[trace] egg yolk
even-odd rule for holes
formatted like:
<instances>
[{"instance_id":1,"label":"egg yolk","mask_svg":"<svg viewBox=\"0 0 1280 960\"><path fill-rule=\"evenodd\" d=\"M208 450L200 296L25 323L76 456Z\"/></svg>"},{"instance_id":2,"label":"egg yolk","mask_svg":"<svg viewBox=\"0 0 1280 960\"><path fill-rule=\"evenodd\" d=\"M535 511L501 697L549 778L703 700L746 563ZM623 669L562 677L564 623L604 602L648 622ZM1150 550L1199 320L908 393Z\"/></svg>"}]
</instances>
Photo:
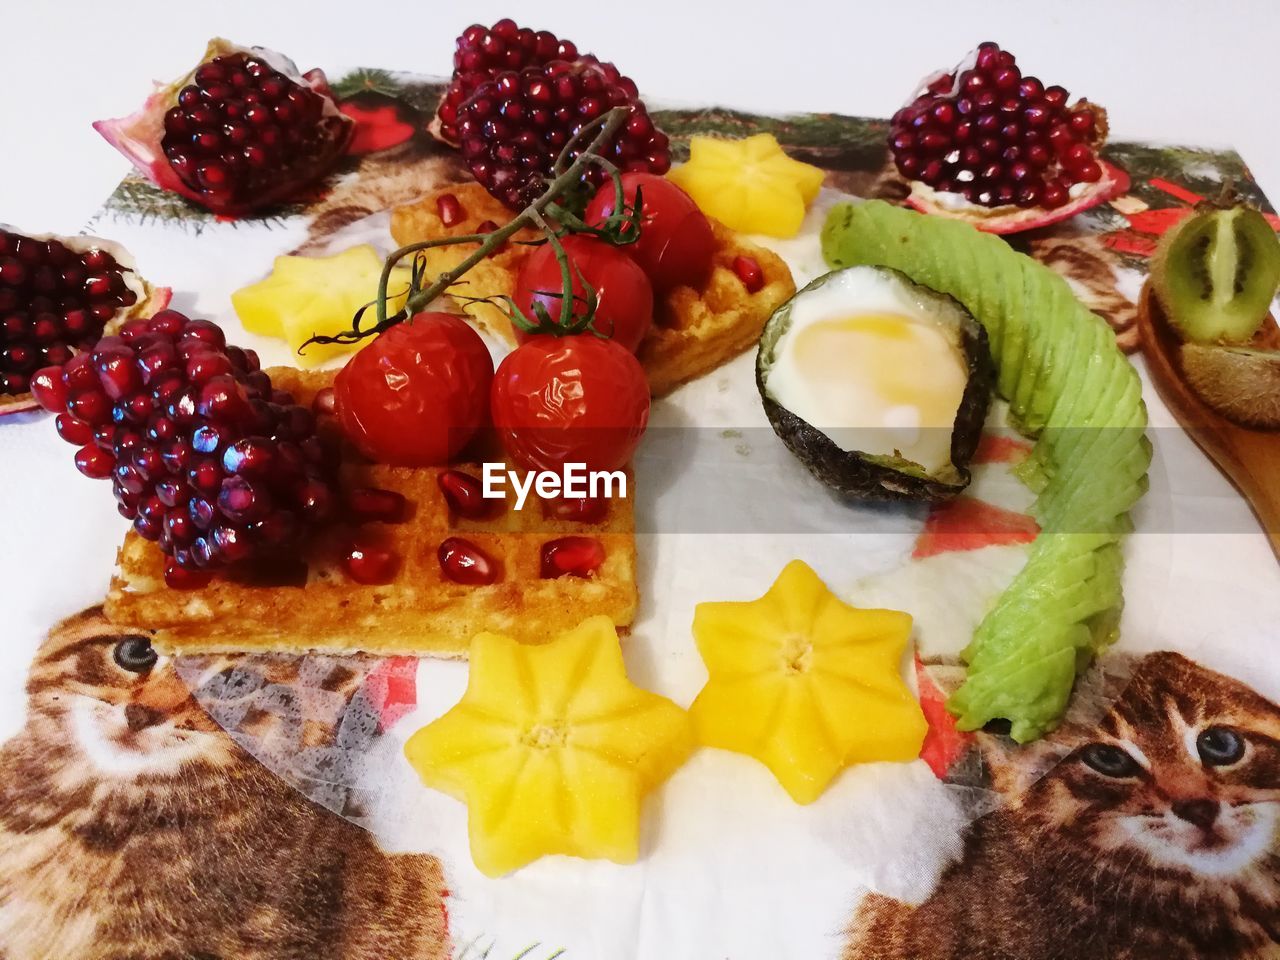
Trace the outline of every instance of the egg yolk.
<instances>
[{"instance_id":1,"label":"egg yolk","mask_svg":"<svg viewBox=\"0 0 1280 960\"><path fill-rule=\"evenodd\" d=\"M799 415L831 437L843 449L879 455L899 455L932 471L949 464L951 436L968 374L959 350L939 324L893 313L867 313L816 321L796 331L791 345L795 366L811 389L810 403L817 409Z\"/></svg>"}]
</instances>

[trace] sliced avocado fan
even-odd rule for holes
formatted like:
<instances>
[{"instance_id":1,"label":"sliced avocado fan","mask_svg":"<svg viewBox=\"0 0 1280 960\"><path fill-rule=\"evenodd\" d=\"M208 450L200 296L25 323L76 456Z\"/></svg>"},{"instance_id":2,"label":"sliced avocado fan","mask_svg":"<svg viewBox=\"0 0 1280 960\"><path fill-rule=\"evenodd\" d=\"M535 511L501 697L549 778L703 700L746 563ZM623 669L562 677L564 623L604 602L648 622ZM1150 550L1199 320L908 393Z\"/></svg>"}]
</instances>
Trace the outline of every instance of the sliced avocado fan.
<instances>
[{"instance_id":1,"label":"sliced avocado fan","mask_svg":"<svg viewBox=\"0 0 1280 960\"><path fill-rule=\"evenodd\" d=\"M1042 528L1026 565L994 605L961 655L968 667L966 680L946 704L962 730L975 730L998 718L1009 720L1015 741L1032 741L1055 727L1065 711L1077 675L1116 637L1122 604L1120 539L1131 527L1127 513L1146 490L1152 448L1145 434L1147 416L1137 373L1118 348L1111 328L1076 299L1065 280L1048 268L1013 250L1005 241L962 222L926 216L878 201L834 206L822 231L823 254L832 268L866 264L893 267L920 283L956 298L986 328L997 375L997 389L1022 429L1038 442L1020 473L1039 494L1032 511Z\"/></svg>"}]
</instances>

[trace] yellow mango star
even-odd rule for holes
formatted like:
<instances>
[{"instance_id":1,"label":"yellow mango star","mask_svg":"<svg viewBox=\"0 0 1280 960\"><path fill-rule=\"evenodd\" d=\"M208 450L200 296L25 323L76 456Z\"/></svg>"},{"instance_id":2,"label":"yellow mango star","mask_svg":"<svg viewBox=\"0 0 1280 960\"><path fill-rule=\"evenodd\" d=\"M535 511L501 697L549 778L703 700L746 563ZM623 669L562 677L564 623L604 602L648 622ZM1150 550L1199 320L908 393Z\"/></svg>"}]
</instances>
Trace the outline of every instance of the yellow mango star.
<instances>
[{"instance_id":1,"label":"yellow mango star","mask_svg":"<svg viewBox=\"0 0 1280 960\"><path fill-rule=\"evenodd\" d=\"M670 171L667 177L687 192L704 212L735 231L781 237L793 237L799 232L807 207L816 197L824 178L824 170L793 159L784 152L773 135L763 133L738 140L701 136L691 137L689 162Z\"/></svg>"},{"instance_id":2,"label":"yellow mango star","mask_svg":"<svg viewBox=\"0 0 1280 960\"><path fill-rule=\"evenodd\" d=\"M299 355L298 348L314 334L331 335L350 329L356 311L376 298L383 261L371 244L362 244L328 257L279 256L274 260L272 273L263 280L232 293L232 303L242 323L249 332L284 339L294 350L297 363L304 367L314 367L338 355L356 349L357 344L311 344ZM397 267L387 290L393 295L388 311L398 311L403 305L409 280L409 270Z\"/></svg>"},{"instance_id":3,"label":"yellow mango star","mask_svg":"<svg viewBox=\"0 0 1280 960\"><path fill-rule=\"evenodd\" d=\"M631 863L638 857L641 802L645 794L685 763L694 743L688 714L668 699L637 687L627 678L616 630L610 618L597 615L548 644L526 645L496 634L480 634L471 643L469 684L461 701L440 718L415 733L405 745L405 755L426 785L448 793L467 803L470 846L475 865L488 876L499 876L548 854L563 854Z\"/></svg>"},{"instance_id":4,"label":"yellow mango star","mask_svg":"<svg viewBox=\"0 0 1280 960\"><path fill-rule=\"evenodd\" d=\"M912 617L899 611L854 608L837 599L809 566L797 559L786 566L764 597L748 602L713 602L698 604L692 628L710 678L690 708L698 743L750 755L765 764L797 803L815 800L844 767L858 762L911 760L918 757L926 731L924 714L900 675L901 661L911 629Z\"/></svg>"}]
</instances>

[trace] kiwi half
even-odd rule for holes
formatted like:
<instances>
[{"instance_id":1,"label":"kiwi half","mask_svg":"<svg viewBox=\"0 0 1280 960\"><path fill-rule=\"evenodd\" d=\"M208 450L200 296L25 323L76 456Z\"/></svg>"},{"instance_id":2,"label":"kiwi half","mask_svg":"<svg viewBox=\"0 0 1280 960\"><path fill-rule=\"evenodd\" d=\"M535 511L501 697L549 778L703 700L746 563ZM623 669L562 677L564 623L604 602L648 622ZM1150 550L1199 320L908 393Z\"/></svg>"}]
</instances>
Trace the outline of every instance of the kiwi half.
<instances>
[{"instance_id":1,"label":"kiwi half","mask_svg":"<svg viewBox=\"0 0 1280 960\"><path fill-rule=\"evenodd\" d=\"M1183 372L1188 382L1205 403L1224 416L1245 426L1274 429L1280 428L1280 352L1233 346L1221 346L1187 343L1182 345L1180 355Z\"/></svg>"},{"instance_id":2,"label":"kiwi half","mask_svg":"<svg viewBox=\"0 0 1280 960\"><path fill-rule=\"evenodd\" d=\"M1280 239L1259 211L1239 204L1223 208L1209 204L1165 234L1154 256L1151 271L1152 286L1165 313L1184 339L1200 343L1238 343L1249 340L1262 324L1280 281Z\"/></svg>"}]
</instances>

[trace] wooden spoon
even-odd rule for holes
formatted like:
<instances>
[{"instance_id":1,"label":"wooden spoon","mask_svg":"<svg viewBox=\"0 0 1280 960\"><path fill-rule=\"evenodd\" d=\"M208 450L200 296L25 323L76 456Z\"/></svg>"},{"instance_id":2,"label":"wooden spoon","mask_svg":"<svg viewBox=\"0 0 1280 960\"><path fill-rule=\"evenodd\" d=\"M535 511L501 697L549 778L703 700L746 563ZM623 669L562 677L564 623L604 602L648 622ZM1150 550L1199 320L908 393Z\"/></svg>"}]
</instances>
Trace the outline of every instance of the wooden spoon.
<instances>
[{"instance_id":1,"label":"wooden spoon","mask_svg":"<svg viewBox=\"0 0 1280 960\"><path fill-rule=\"evenodd\" d=\"M1280 560L1280 429L1243 426L1218 412L1205 403L1184 377L1180 359L1180 339L1169 323L1148 281L1143 288L1138 310L1138 329L1150 376L1163 400L1190 436L1210 457L1247 500L1268 536L1276 555ZM1276 349L1280 335L1273 320L1269 317L1262 334L1249 345L1265 349Z\"/></svg>"}]
</instances>

